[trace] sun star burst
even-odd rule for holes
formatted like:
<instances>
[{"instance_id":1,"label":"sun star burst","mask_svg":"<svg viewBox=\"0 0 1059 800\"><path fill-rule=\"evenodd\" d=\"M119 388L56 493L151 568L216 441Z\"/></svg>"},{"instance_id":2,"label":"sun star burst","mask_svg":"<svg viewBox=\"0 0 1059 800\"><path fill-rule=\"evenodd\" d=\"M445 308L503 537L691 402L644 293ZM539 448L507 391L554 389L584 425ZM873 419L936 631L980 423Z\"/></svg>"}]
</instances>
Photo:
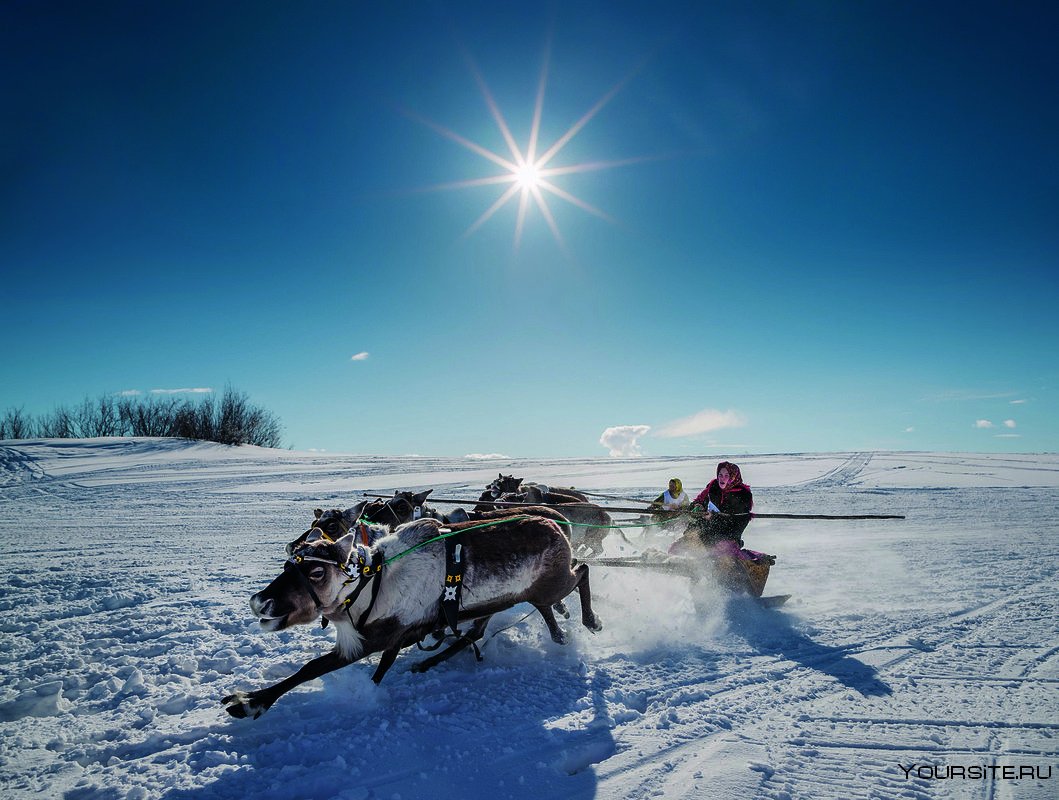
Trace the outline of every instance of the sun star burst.
<instances>
[{"instance_id":1,"label":"sun star burst","mask_svg":"<svg viewBox=\"0 0 1059 800\"><path fill-rule=\"evenodd\" d=\"M608 214L556 185L551 179L564 175L603 170L649 160L641 157L610 161L596 161L563 166L549 166L557 155L620 90L631 77L631 73L609 90L562 135L541 154L537 155L548 68L550 48L546 46L538 84L529 139L525 150L519 147L485 80L470 54L464 53L470 71L510 153L510 158L497 153L436 122L411 112L406 112L408 116L503 169L499 174L481 178L462 180L426 187L425 191L457 189L495 185L506 186L498 197L469 227L463 235L466 239L510 202L517 200L518 210L514 238L515 250L519 247L531 207L539 212L560 248L565 252L566 246L545 194L556 197L608 222L615 222Z\"/></svg>"}]
</instances>

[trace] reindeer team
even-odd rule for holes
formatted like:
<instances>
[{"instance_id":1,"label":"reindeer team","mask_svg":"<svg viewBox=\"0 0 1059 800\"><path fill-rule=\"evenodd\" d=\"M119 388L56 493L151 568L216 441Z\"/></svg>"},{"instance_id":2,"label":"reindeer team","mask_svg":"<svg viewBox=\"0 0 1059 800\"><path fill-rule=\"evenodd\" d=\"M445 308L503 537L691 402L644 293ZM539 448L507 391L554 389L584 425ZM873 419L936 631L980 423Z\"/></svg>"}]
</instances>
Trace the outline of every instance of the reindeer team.
<instances>
[{"instance_id":1,"label":"reindeer team","mask_svg":"<svg viewBox=\"0 0 1059 800\"><path fill-rule=\"evenodd\" d=\"M440 640L446 623L456 639L447 649L413 666L413 671L422 672L480 641L491 616L521 603L531 603L544 620L553 641L562 644L567 640L555 617L556 610L568 617L562 601L576 589L579 595L582 624L593 632L603 629L592 608L588 565L574 561L575 548L594 554L613 525L608 513L579 493L537 485L523 485L521 479L501 475L485 491L471 514L458 510L446 518L424 504L429 492L398 492L389 500L362 501L346 511L317 509L310 528L287 546L288 558L281 573L265 588L251 597L250 606L265 631L277 631L319 620L336 628L335 649L311 661L286 680L255 691L237 692L223 699L227 712L235 717L259 717L290 689L375 653L382 653L372 679L379 683L402 649L421 642L431 635ZM496 501L550 504L496 510ZM458 602L461 586L469 587L465 600ZM464 621L471 625L464 633L456 626Z\"/></svg>"}]
</instances>

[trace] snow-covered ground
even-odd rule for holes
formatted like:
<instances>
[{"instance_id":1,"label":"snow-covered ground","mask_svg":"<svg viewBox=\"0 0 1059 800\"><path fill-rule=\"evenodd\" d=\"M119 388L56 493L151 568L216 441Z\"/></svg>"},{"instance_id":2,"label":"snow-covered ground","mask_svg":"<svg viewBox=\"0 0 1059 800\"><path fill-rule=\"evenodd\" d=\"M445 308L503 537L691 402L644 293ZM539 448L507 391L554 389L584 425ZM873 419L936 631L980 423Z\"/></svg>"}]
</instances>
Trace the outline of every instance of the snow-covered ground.
<instances>
[{"instance_id":1,"label":"snow-covered ground","mask_svg":"<svg viewBox=\"0 0 1059 800\"><path fill-rule=\"evenodd\" d=\"M1059 456L896 453L762 455L737 458L761 513L906 514L906 521L753 521L746 544L779 556L766 592L795 595L783 610L762 610L743 598L699 597L712 611L697 613L686 579L627 569L593 567L591 588L605 628L599 635L566 621L570 644L552 644L538 615L521 606L495 618L479 664L468 652L422 676L407 671L423 654L406 650L378 688L370 682L375 657L300 687L257 720L231 720L219 703L224 694L274 683L331 646L333 630L303 627L276 634L259 632L246 601L281 569L284 544L306 528L314 507L346 507L367 491L434 487L437 497L473 497L499 472L631 498L651 498L675 475L696 492L713 473L714 459L501 461L310 454L146 439L0 442L0 544L4 578L0 604L0 796L7 798L386 798L837 798L1056 798L1059 794ZM633 552L611 536L610 554Z\"/></svg>"}]
</instances>

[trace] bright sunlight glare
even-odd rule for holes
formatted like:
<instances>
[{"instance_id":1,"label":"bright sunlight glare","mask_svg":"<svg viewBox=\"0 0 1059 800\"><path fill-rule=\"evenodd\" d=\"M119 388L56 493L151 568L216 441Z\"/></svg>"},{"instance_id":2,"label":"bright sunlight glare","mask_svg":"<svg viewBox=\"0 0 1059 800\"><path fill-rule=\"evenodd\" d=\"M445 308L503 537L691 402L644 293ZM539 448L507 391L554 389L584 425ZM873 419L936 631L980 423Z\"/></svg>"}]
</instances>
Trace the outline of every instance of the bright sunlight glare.
<instances>
[{"instance_id":1,"label":"bright sunlight glare","mask_svg":"<svg viewBox=\"0 0 1059 800\"><path fill-rule=\"evenodd\" d=\"M558 167L548 166L571 139L615 96L634 74L634 70L605 94L541 155L537 155L544 96L547 79L550 45L546 44L537 92L529 141L524 152L518 145L474 60L468 52L463 53L469 68L510 152L510 158L494 152L431 120L409 111L404 113L443 136L502 168L504 172L488 177L458 181L427 187L422 191L455 189L490 185L507 186L499 196L464 233L464 237L470 236L511 200L518 198L518 213L513 245L518 250L531 204L538 210L561 249L566 251L566 246L545 195L550 194L606 221L615 222L609 215L566 191L549 179L561 175L602 170L652 160L652 157L638 157L613 161L598 161Z\"/></svg>"},{"instance_id":2,"label":"bright sunlight glare","mask_svg":"<svg viewBox=\"0 0 1059 800\"><path fill-rule=\"evenodd\" d=\"M518 168L516 175L516 182L523 191L530 191L539 186L540 186L540 177L537 164L527 163Z\"/></svg>"}]
</instances>

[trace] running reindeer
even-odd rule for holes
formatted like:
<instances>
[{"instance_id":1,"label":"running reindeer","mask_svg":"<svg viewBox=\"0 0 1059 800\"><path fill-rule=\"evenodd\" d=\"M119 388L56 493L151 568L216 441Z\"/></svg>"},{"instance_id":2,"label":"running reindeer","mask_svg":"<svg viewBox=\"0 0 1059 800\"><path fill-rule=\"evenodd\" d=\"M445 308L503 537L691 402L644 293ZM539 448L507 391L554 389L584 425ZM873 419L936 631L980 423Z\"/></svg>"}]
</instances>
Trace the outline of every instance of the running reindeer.
<instances>
[{"instance_id":1,"label":"running reindeer","mask_svg":"<svg viewBox=\"0 0 1059 800\"><path fill-rule=\"evenodd\" d=\"M222 701L233 718L259 717L284 694L299 685L379 651L382 655L371 680L379 684L401 650L422 640L444 620L443 599L449 594L446 582L453 551L462 564L462 585L467 585L469 601L454 611L455 622L471 621L471 629L447 649L414 666L412 671L423 672L483 637L490 616L525 601L533 605L545 621L553 642L566 642L550 606L578 589L584 626L595 632L603 628L592 609L587 565L572 566L570 543L555 521L534 516L500 519L486 528L473 521L444 528L434 519L422 519L399 527L391 534L372 525L367 530L368 545L357 542L359 531L352 530L336 540L317 527L290 545L290 556L282 571L266 588L250 597L250 607L265 631L277 631L323 618L336 626L337 644L332 651L307 663L291 677L263 689L229 695ZM459 542L452 549L445 541Z\"/></svg>"},{"instance_id":2,"label":"running reindeer","mask_svg":"<svg viewBox=\"0 0 1059 800\"><path fill-rule=\"evenodd\" d=\"M571 540L576 553L589 557L602 553L604 539L611 531L617 531L626 544L631 544L621 529L615 526L609 513L600 506L588 501L585 495L570 489L558 489L541 484L525 483L524 479L499 474L497 479L487 486L473 510L480 513L497 507L494 501L539 504L560 508L562 513L572 524Z\"/></svg>"}]
</instances>

